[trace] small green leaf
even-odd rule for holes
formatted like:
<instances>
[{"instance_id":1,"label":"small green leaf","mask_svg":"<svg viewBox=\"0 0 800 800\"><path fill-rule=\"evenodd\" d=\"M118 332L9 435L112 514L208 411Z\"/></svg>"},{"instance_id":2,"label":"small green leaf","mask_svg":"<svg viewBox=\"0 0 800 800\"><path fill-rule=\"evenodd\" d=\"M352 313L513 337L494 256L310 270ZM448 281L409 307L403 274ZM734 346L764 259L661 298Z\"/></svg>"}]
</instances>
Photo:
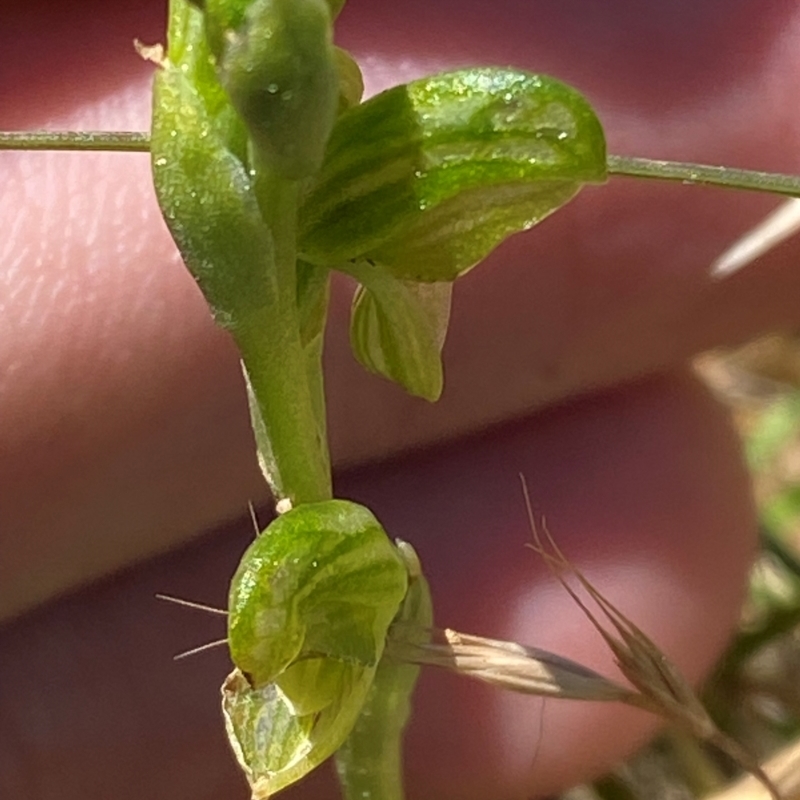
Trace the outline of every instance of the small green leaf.
<instances>
[{"instance_id":1,"label":"small green leaf","mask_svg":"<svg viewBox=\"0 0 800 800\"><path fill-rule=\"evenodd\" d=\"M237 22L246 27L249 4L244 0L208 0L204 12L184 0L170 0L169 49L155 77L151 155L156 193L166 221L184 259L210 305L217 322L232 331L246 369L247 387L260 464L275 495L295 502L324 500L331 494L320 361L328 272L312 265L302 284L298 284L295 238L299 185L275 175L267 165L250 161L255 152L243 121L239 118L218 78L218 67L206 26L213 12L228 13L225 24ZM329 12L323 2L320 15L329 21Z\"/></svg>"},{"instance_id":2,"label":"small green leaf","mask_svg":"<svg viewBox=\"0 0 800 800\"><path fill-rule=\"evenodd\" d=\"M204 117L212 126L216 138L242 162L246 162L247 134L244 124L238 117L217 77L215 61L206 38L205 21L206 15L187 0L169 0L168 63L180 70L202 104ZM159 106L154 100L154 115L158 113ZM185 135L187 131L181 131L178 136ZM167 113L174 113L173 109L167 109Z\"/></svg>"},{"instance_id":3,"label":"small green leaf","mask_svg":"<svg viewBox=\"0 0 800 800\"><path fill-rule=\"evenodd\" d=\"M441 353L449 319L452 284L446 283L421 284L395 279L381 264L360 262L348 265L348 272L356 277L362 285L355 294L351 315L350 340L355 356L366 369L398 383L411 393L433 402L441 395L443 384Z\"/></svg>"},{"instance_id":4,"label":"small green leaf","mask_svg":"<svg viewBox=\"0 0 800 800\"><path fill-rule=\"evenodd\" d=\"M508 69L484 68L449 73L390 89L341 115L331 135L324 163L300 210L300 250L310 262L334 266L358 258L370 258L386 266L398 278L421 281L451 281L475 265L507 236L536 224L569 200L585 182L603 182L607 176L603 130L590 106L576 91L550 78Z\"/></svg>"},{"instance_id":5,"label":"small green leaf","mask_svg":"<svg viewBox=\"0 0 800 800\"><path fill-rule=\"evenodd\" d=\"M228 624L230 653L236 668L223 685L223 706L230 743L251 784L254 798L266 798L298 779L332 754L343 743L361 711L384 649L387 632L406 595L409 579L406 563L372 514L365 508L349 501L336 500L302 505L274 520L246 551L231 583Z\"/></svg>"},{"instance_id":6,"label":"small green leaf","mask_svg":"<svg viewBox=\"0 0 800 800\"><path fill-rule=\"evenodd\" d=\"M250 179L244 165L229 148L219 129L218 121L210 115L206 103L179 66L169 61L157 73L155 78L151 155L155 189L163 215L186 263L210 305L218 323L230 329L257 311L268 307L271 301L269 276L273 266L273 244L270 232L262 219Z\"/></svg>"}]
</instances>

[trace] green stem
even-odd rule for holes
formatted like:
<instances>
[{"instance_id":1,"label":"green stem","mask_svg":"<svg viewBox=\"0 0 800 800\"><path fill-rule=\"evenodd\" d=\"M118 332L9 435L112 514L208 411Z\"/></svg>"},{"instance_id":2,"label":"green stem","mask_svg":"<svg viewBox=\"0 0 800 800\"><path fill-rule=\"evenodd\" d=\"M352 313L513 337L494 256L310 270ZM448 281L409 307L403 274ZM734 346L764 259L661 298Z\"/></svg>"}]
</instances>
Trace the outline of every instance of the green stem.
<instances>
[{"instance_id":1,"label":"green stem","mask_svg":"<svg viewBox=\"0 0 800 800\"><path fill-rule=\"evenodd\" d=\"M609 155L607 159L607 167L610 175L671 181L679 181L684 183L732 188L792 196L800 196L800 176L681 162Z\"/></svg>"},{"instance_id":2,"label":"green stem","mask_svg":"<svg viewBox=\"0 0 800 800\"><path fill-rule=\"evenodd\" d=\"M150 152L150 134L145 132L63 131L33 131L31 132L0 132L0 150L24 150L103 151Z\"/></svg>"},{"instance_id":3,"label":"green stem","mask_svg":"<svg viewBox=\"0 0 800 800\"><path fill-rule=\"evenodd\" d=\"M324 419L320 420L316 411L308 369L308 357L301 340L297 298L296 271L296 240L298 184L267 173L263 168L257 170L256 190L262 213L273 235L275 268L270 280L273 288L273 301L266 312L236 327L235 334L249 383L251 411L260 460L268 480L279 499L289 498L293 505L330 499L332 495L330 460L324 429ZM314 366L321 371L321 362Z\"/></svg>"},{"instance_id":4,"label":"green stem","mask_svg":"<svg viewBox=\"0 0 800 800\"><path fill-rule=\"evenodd\" d=\"M356 723L334 758L345 800L402 800L405 796L403 786L402 751L403 733L411 715L413 693L420 671L420 666L399 662L384 649L372 686ZM398 541L398 552L405 562L409 575L408 589L401 608L392 624L399 631L394 635L410 645L421 644L430 638L433 616L429 586L422 573L418 557L410 545ZM391 627L387 639L394 638Z\"/></svg>"}]
</instances>

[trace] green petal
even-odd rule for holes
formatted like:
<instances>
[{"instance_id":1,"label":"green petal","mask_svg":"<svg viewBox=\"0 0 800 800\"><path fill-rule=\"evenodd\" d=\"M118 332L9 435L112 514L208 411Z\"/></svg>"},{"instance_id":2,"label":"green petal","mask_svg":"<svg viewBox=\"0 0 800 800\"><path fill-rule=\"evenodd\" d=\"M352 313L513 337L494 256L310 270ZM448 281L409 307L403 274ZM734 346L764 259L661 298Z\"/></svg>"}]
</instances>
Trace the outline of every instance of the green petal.
<instances>
[{"instance_id":1,"label":"green petal","mask_svg":"<svg viewBox=\"0 0 800 800\"><path fill-rule=\"evenodd\" d=\"M275 793L297 781L333 754L352 728L368 693L376 668L372 667L350 667L337 694L329 705L318 711L299 713L293 702L277 683L270 683L255 689L237 668L228 677L222 687L222 704L228 738L236 757L250 784L253 800L267 800Z\"/></svg>"},{"instance_id":2,"label":"green petal","mask_svg":"<svg viewBox=\"0 0 800 800\"><path fill-rule=\"evenodd\" d=\"M421 281L451 281L477 263L510 234L531 227L568 201L587 182L602 182L607 175L603 129L587 102L575 90L547 77L508 69L484 68L449 73L391 89L340 115L330 139L324 164L301 208L300 248L307 259L315 263L334 265L357 258L370 258L386 266L398 278Z\"/></svg>"},{"instance_id":3,"label":"green petal","mask_svg":"<svg viewBox=\"0 0 800 800\"><path fill-rule=\"evenodd\" d=\"M366 369L400 384L410 393L433 402L440 397L443 386L442 349L449 319L452 284L446 283L421 284L403 281L393 277L382 265L363 262L347 270L363 283L355 295L351 315L350 340L355 356Z\"/></svg>"}]
</instances>

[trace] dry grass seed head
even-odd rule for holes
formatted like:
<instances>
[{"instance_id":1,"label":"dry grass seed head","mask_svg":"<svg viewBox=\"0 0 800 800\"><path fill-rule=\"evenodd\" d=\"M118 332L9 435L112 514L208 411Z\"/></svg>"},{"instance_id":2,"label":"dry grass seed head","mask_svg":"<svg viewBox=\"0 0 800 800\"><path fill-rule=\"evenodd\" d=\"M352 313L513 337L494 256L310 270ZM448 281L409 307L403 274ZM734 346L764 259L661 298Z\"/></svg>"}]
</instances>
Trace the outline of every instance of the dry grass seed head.
<instances>
[{"instance_id":1,"label":"dry grass seed head","mask_svg":"<svg viewBox=\"0 0 800 800\"><path fill-rule=\"evenodd\" d=\"M552 573L600 634L613 653L617 666L628 681L640 692L622 701L655 713L700 739L713 745L728 756L739 766L759 779L775 800L782 800L780 793L755 758L737 743L718 729L688 682L677 668L649 637L598 591L584 575L563 555L543 521L541 527L536 524L529 493L524 477L520 475L527 515L533 538L529 545L544 561ZM619 636L618 638L606 628L569 583L569 576L574 577L594 602Z\"/></svg>"}]
</instances>

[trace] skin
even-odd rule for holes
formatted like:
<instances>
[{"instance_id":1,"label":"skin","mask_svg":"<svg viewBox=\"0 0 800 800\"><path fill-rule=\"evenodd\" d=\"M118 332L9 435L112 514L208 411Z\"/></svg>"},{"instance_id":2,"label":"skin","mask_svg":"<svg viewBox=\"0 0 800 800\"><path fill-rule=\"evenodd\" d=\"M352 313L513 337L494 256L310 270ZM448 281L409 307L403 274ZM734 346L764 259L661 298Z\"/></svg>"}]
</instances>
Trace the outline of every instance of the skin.
<instances>
[{"instance_id":1,"label":"skin","mask_svg":"<svg viewBox=\"0 0 800 800\"><path fill-rule=\"evenodd\" d=\"M689 374L684 364L693 353L799 324L797 244L790 242L727 282L710 281L707 266L732 239L777 203L768 198L617 180L586 192L542 226L511 241L458 287L446 359L446 397L433 408L362 372L349 355L345 332L350 288L340 284L334 300L327 358L332 446L338 469L338 494L368 503L392 534L414 542L431 580L439 624L549 648L613 675L603 644L523 544L530 538L516 475L526 474L534 501L566 553L695 680L709 669L735 623L756 534L747 478L726 413ZM146 155L0 154L0 485L0 682L15 691L0 692L0 795L36 798L245 797L223 739L215 689L229 667L222 651L174 665L171 654L224 634L220 621L152 603L157 590L224 606L227 580L253 531L241 519L248 500L266 501L255 463L235 351L227 337L213 327L202 299L173 249L153 198ZM353 0L341 17L340 42L365 57L371 89L446 66L507 62L560 76L588 94L606 125L611 152L796 171L798 9L776 0L646 4L499 0L490 9L478 1L375 3ZM543 795L596 775L646 739L655 721L612 705L547 702L509 695L430 671L422 680L408 744L409 797L501 800ZM0 129L52 127L143 129L147 123L148 67L132 53L131 38L155 42L163 37L162 3L123 4L12 0L0 26ZM322 772L286 797L331 797L330 776Z\"/></svg>"}]
</instances>

